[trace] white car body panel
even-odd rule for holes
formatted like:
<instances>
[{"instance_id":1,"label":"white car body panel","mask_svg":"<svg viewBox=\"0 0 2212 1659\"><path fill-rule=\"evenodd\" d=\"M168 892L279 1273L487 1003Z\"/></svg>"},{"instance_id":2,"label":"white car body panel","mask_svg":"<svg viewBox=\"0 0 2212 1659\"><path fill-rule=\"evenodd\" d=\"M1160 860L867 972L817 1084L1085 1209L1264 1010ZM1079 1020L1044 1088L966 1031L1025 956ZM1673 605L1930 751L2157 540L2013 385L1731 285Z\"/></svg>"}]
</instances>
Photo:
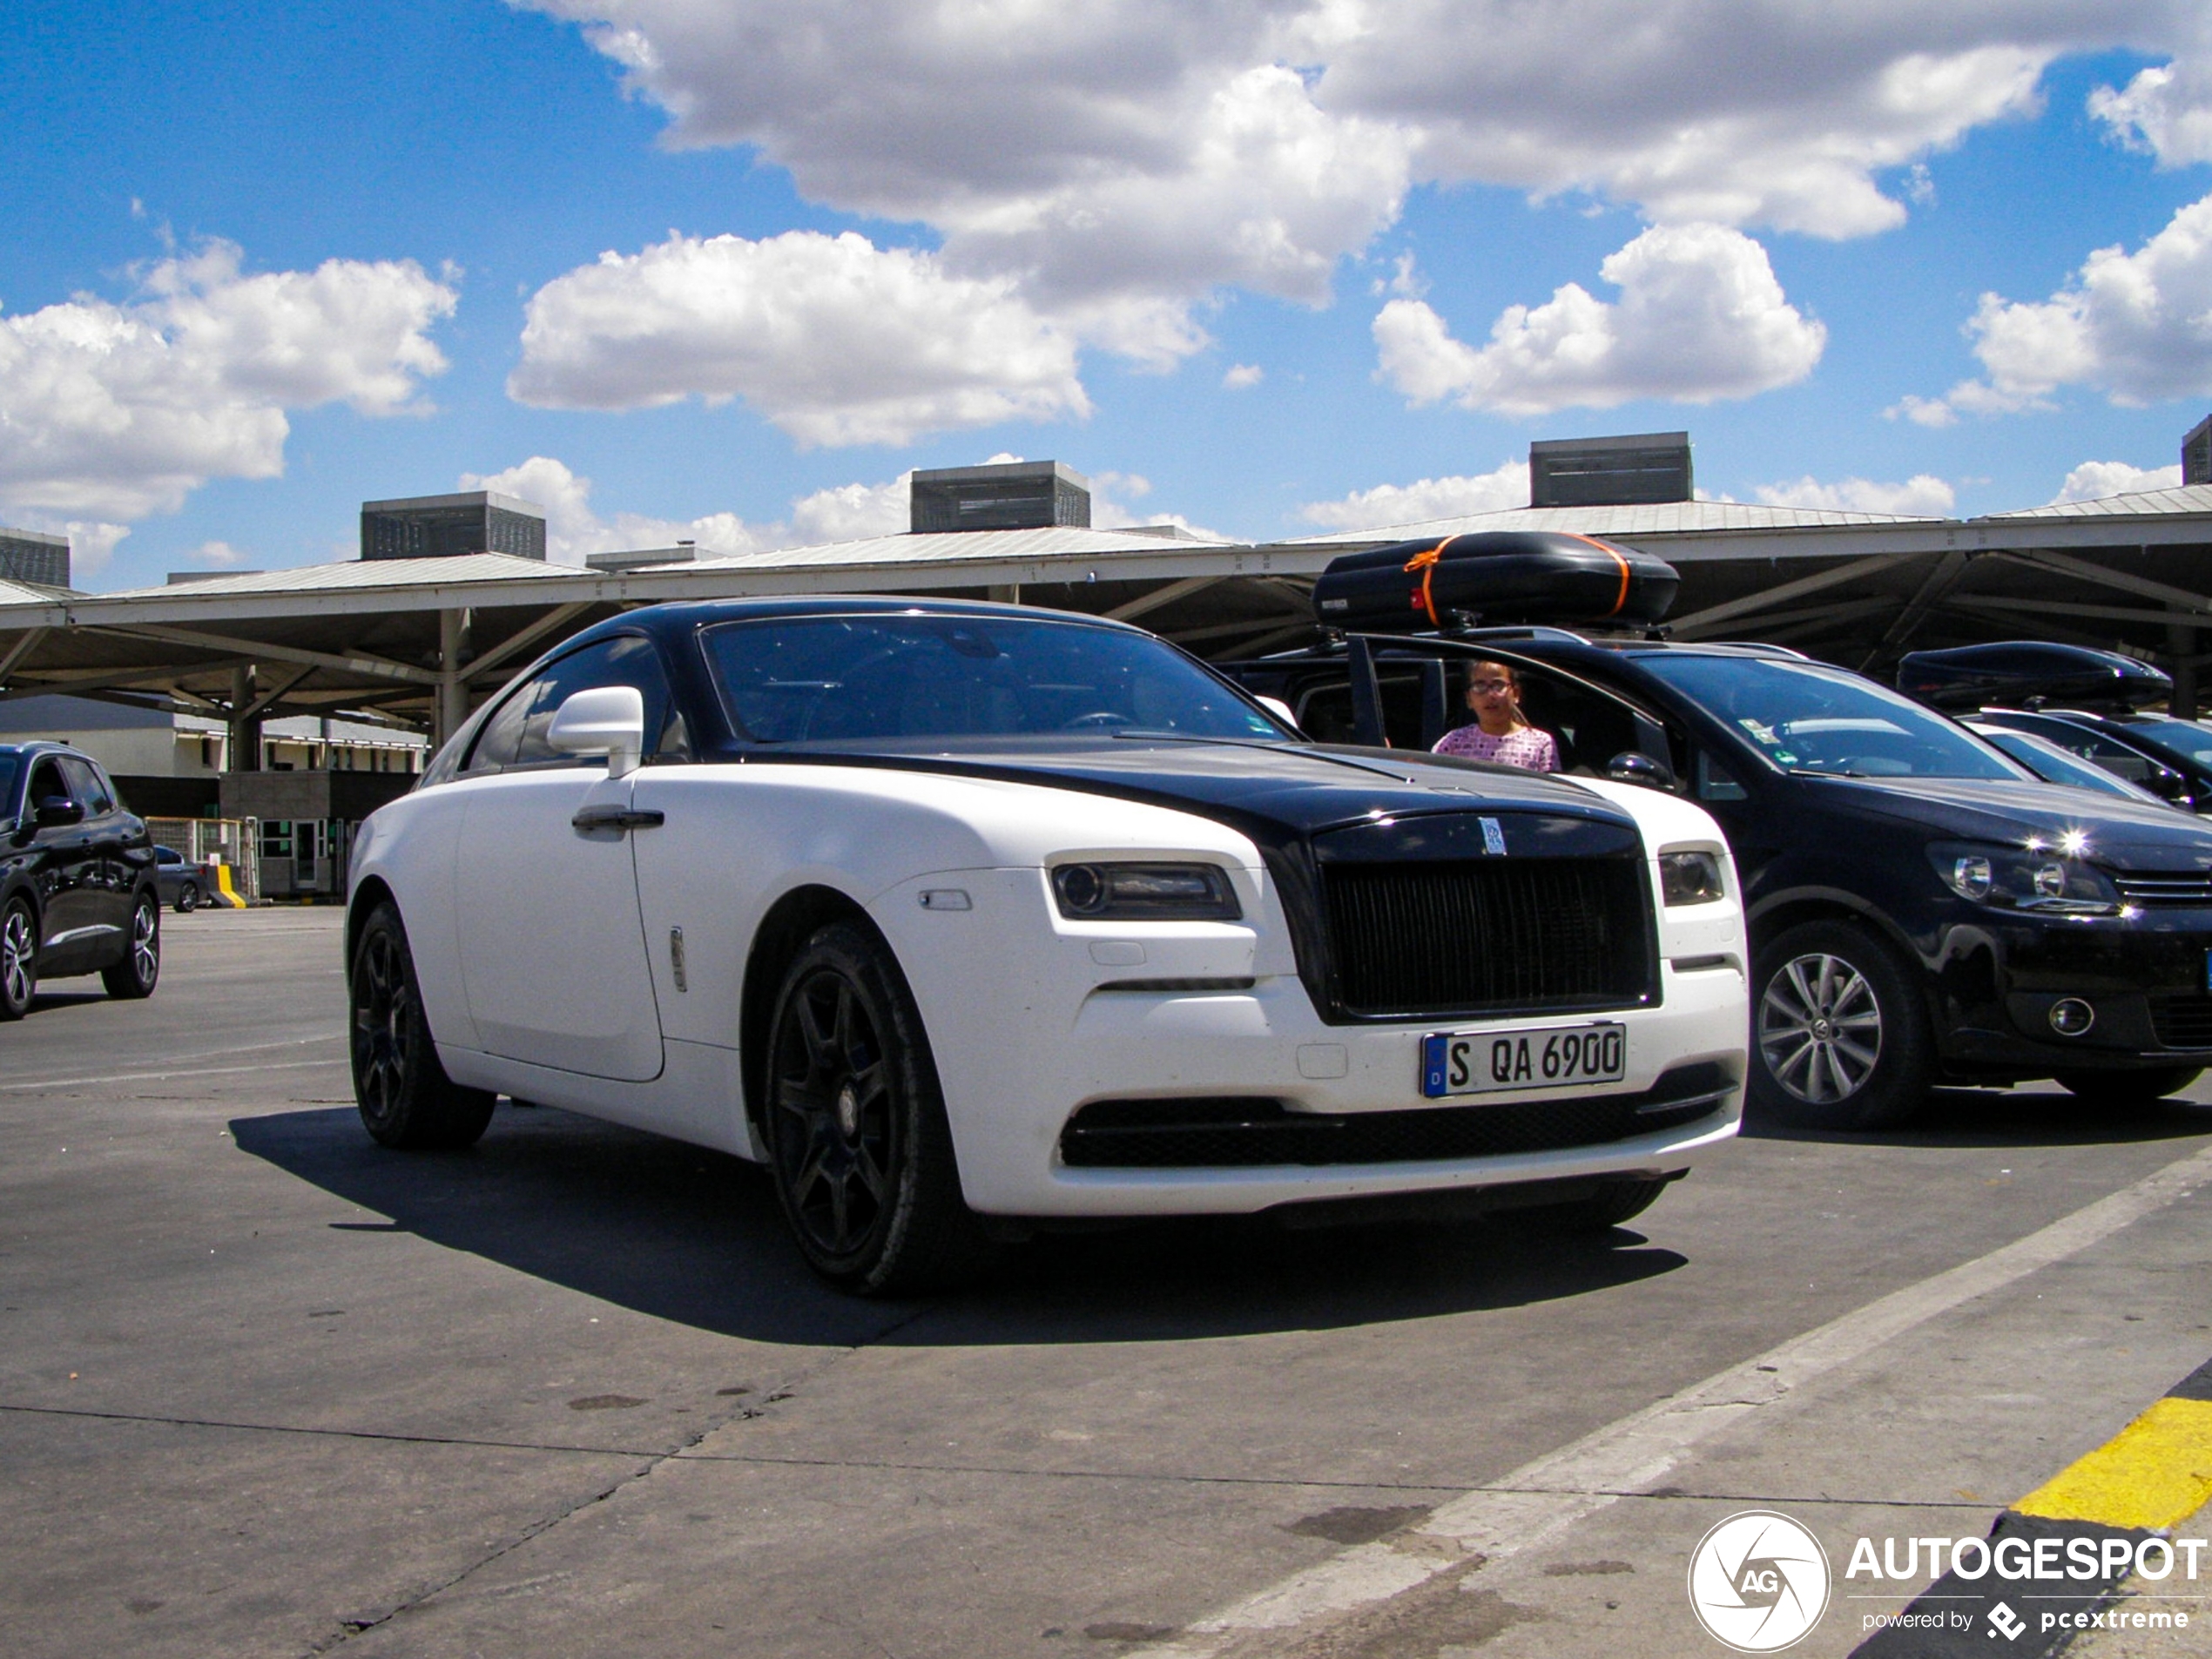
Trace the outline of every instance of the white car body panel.
<instances>
[{"instance_id":1,"label":"white car body panel","mask_svg":"<svg viewBox=\"0 0 2212 1659\"><path fill-rule=\"evenodd\" d=\"M1332 1025L1322 1021L1298 974L1287 921L1254 842L1214 818L1070 786L955 776L857 759L851 764L655 765L610 783L600 766L515 772L427 787L377 812L356 842L352 881L388 887L406 921L439 1054L454 1079L757 1157L745 1107L738 1044L748 957L764 917L799 887L828 887L865 911L900 963L927 1028L969 1204L987 1213L1028 1217L1250 1211L1285 1202L1615 1173L1678 1171L1736 1130L1741 1088L1718 1116L1628 1141L1443 1163L1177 1170L1065 1167L1057 1143L1070 1113L1092 1099L1220 1094L1275 1096L1294 1109L1349 1114L1466 1104L1420 1096L1419 1039L1427 1031L1565 1027L1615 1019L1629 1028L1629 1074L1619 1084L1551 1089L1550 1098L1638 1092L1669 1067L1718 1060L1741 1082L1747 1024L1746 952L1738 883L1717 826L1695 804L1633 786L1586 783L1637 821L1656 896L1661 850L1708 849L1723 859L1728 900L1659 914L1662 997L1657 1005L1587 1015ZM1046 872L1062 861L1128 856L1211 860L1227 871L1244 914L1236 922L1073 921L1058 914ZM587 836L568 824L577 805L613 794L665 816L660 826ZM1115 990L1130 980L1251 980L1249 989ZM968 909L924 907L923 893L965 894ZM676 985L672 933L682 932L685 984Z\"/></svg>"}]
</instances>

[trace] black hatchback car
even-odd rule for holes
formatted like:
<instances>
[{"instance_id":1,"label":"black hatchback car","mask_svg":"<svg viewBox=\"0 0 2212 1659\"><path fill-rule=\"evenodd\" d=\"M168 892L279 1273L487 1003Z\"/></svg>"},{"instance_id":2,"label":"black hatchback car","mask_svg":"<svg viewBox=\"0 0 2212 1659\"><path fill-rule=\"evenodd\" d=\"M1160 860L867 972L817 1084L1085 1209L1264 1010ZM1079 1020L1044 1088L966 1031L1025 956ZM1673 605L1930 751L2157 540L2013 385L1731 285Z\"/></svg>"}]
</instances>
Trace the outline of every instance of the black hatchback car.
<instances>
[{"instance_id":1,"label":"black hatchback car","mask_svg":"<svg viewBox=\"0 0 2212 1659\"><path fill-rule=\"evenodd\" d=\"M98 973L111 996L143 999L155 989L160 962L159 907L152 848L145 823L125 809L111 781L95 760L61 744L0 745L0 1022L19 1019L28 1011L39 980Z\"/></svg>"},{"instance_id":2,"label":"black hatchback car","mask_svg":"<svg viewBox=\"0 0 2212 1659\"><path fill-rule=\"evenodd\" d=\"M2212 1060L2212 826L2171 810L2047 784L1951 719L1870 680L1777 648L1589 637L1559 629L1525 627L1404 637L1355 634L1329 645L1237 665L1232 672L1253 691L1281 699L1316 738L1427 749L1455 721L1457 677L1473 662L1505 662L1518 672L1527 718L1554 736L1564 771L1684 792L1712 813L1728 834L1745 886L1753 962L1752 1096L1775 1117L1813 1128L1868 1129L1902 1121L1936 1081L2005 1083L2048 1076L2100 1104L2153 1099L2184 1087Z\"/></svg>"}]
</instances>

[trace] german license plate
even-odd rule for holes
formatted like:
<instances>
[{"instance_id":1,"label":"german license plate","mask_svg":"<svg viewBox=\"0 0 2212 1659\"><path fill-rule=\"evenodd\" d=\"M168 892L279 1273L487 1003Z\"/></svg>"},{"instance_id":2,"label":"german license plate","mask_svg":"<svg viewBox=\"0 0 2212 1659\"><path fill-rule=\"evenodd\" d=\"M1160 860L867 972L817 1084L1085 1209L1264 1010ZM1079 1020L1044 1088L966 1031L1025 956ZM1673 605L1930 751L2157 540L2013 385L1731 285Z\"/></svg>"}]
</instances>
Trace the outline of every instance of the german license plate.
<instances>
[{"instance_id":1,"label":"german license plate","mask_svg":"<svg viewBox=\"0 0 2212 1659\"><path fill-rule=\"evenodd\" d=\"M1614 1083L1626 1078L1627 1028L1620 1022L1603 1022L1568 1028L1428 1035L1422 1039L1421 1093L1431 1098L1575 1084Z\"/></svg>"}]
</instances>

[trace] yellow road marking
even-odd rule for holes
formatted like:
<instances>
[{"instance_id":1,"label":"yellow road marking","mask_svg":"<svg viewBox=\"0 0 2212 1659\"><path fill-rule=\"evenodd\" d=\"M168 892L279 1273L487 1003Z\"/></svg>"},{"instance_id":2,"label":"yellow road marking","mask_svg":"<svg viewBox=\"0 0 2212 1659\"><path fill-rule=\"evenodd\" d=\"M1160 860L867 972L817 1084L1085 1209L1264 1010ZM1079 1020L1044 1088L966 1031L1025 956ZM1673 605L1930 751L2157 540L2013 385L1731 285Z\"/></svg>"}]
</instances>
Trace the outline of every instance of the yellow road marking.
<instances>
[{"instance_id":1,"label":"yellow road marking","mask_svg":"<svg viewBox=\"0 0 2212 1659\"><path fill-rule=\"evenodd\" d=\"M2212 1401L2168 1398L2156 1402L2107 1444L2081 1459L2012 1507L2018 1514L2050 1519L2082 1521L2127 1528L2156 1528L2172 1526L2212 1501Z\"/></svg>"}]
</instances>

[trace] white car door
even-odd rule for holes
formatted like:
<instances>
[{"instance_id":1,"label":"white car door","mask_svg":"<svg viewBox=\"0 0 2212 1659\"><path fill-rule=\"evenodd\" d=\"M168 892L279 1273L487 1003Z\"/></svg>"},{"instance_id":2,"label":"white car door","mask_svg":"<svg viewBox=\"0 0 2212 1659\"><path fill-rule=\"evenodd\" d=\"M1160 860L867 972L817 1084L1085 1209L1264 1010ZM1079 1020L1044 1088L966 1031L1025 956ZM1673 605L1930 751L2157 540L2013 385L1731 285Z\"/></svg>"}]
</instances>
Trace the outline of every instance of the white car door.
<instances>
[{"instance_id":1,"label":"white car door","mask_svg":"<svg viewBox=\"0 0 2212 1659\"><path fill-rule=\"evenodd\" d=\"M494 1055L586 1076L635 1082L656 1078L663 1067L661 1031L640 916L631 837L651 831L624 823L637 774L610 779L604 759L583 761L550 751L544 732L567 697L591 686L637 684L641 664L659 677L650 641L625 637L598 642L557 661L509 698L487 723L466 767L467 805L457 846L455 906L460 960L470 1016L482 1048ZM658 688L658 707L667 706L664 684Z\"/></svg>"}]
</instances>

